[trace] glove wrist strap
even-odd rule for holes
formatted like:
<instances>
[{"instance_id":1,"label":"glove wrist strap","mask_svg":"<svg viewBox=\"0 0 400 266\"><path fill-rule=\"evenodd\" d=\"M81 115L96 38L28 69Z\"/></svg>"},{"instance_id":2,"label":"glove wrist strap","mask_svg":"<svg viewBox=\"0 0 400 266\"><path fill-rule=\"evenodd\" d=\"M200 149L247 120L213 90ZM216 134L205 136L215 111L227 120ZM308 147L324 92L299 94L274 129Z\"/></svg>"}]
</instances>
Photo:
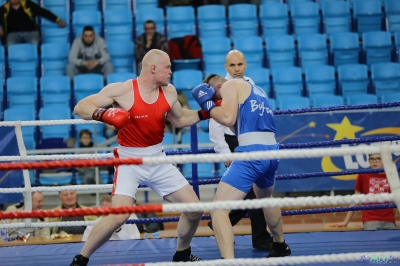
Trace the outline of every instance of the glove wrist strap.
<instances>
[{"instance_id":1,"label":"glove wrist strap","mask_svg":"<svg viewBox=\"0 0 400 266\"><path fill-rule=\"evenodd\" d=\"M216 104L212 101L211 100L206 102L203 104L203 108L207 113L211 113L210 112L214 107L216 107Z\"/></svg>"},{"instance_id":2,"label":"glove wrist strap","mask_svg":"<svg viewBox=\"0 0 400 266\"><path fill-rule=\"evenodd\" d=\"M92 115L92 119L98 121L102 121L102 117L106 110L107 109L101 108L97 108Z\"/></svg>"}]
</instances>

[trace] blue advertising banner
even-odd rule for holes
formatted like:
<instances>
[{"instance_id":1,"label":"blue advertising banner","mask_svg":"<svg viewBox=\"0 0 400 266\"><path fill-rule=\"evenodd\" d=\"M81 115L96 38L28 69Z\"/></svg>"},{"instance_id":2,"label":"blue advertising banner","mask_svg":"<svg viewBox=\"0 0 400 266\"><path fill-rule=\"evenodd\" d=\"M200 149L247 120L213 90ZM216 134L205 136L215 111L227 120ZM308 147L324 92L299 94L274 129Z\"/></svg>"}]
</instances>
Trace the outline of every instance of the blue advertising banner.
<instances>
[{"instance_id":1,"label":"blue advertising banner","mask_svg":"<svg viewBox=\"0 0 400 266\"><path fill-rule=\"evenodd\" d=\"M400 135L400 112L395 110L391 111L369 110L366 111L324 113L297 115L289 115L275 116L275 120L277 131L276 139L280 144L293 143L301 143L321 141L349 139L367 137L378 137ZM295 174L315 172L333 172L347 170L366 169L370 167L368 160L367 155L349 156L333 157L326 156L321 158L293 159L285 159L281 160L278 170L278 174ZM346 176L340 176L300 179L298 180L277 181L275 191L287 192L296 191L319 191L342 190L354 190L356 175L348 175ZM393 160L397 163L400 158L400 154L394 154ZM358 146L367 145L376 145L377 143L364 143L359 144L353 144ZM394 141L390 144L400 145L400 141Z\"/></svg>"},{"instance_id":2,"label":"blue advertising banner","mask_svg":"<svg viewBox=\"0 0 400 266\"><path fill-rule=\"evenodd\" d=\"M0 156L15 156L19 155L18 147L16 138L14 130L14 127L0 127L0 137L1 135L0 144ZM23 186L23 178L21 170L12 170L10 171L0 171L0 188L19 188ZM17 203L22 201L22 194L18 193L0 193L0 204L11 203Z\"/></svg>"}]
</instances>

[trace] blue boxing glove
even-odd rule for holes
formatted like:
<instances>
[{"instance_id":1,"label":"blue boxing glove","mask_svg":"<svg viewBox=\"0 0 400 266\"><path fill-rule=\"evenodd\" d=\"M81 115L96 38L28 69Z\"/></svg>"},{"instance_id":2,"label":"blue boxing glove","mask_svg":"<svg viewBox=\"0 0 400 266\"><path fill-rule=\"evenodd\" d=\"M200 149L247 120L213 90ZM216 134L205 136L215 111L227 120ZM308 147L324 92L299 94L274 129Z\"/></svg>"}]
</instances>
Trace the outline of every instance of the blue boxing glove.
<instances>
[{"instance_id":1,"label":"blue boxing glove","mask_svg":"<svg viewBox=\"0 0 400 266\"><path fill-rule=\"evenodd\" d=\"M192 89L192 94L194 98L202 108L204 110L208 113L217 105L213 102L213 100L215 93L215 89L207 84L203 83L199 85Z\"/></svg>"}]
</instances>

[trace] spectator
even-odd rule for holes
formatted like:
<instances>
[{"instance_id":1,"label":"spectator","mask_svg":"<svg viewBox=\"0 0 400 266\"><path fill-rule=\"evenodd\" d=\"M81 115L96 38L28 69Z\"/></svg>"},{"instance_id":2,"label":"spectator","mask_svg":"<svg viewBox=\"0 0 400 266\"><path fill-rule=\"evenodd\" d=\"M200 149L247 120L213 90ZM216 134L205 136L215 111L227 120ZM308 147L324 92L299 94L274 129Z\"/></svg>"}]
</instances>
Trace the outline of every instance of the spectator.
<instances>
[{"instance_id":1,"label":"spectator","mask_svg":"<svg viewBox=\"0 0 400 266\"><path fill-rule=\"evenodd\" d=\"M39 29L36 23L36 17L41 16L58 24L59 27L65 27L66 23L60 18L48 10L41 7L37 4L29 0L10 0L0 7L0 23L2 27L0 27L0 35L3 39L3 43L7 46L19 43L29 43L39 45L40 40L39 33Z\"/></svg>"},{"instance_id":2,"label":"spectator","mask_svg":"<svg viewBox=\"0 0 400 266\"><path fill-rule=\"evenodd\" d=\"M138 228L136 224L123 224L122 226L113 233L110 239L111 240L123 240L136 239L140 239L140 234ZM110 195L105 195L101 200L101 207L112 207L112 199ZM86 241L90 233L93 228L93 226L87 226L83 236L82 241ZM137 215L134 213L132 213L129 218L130 220L134 219L138 219ZM97 222L98 221L103 217L99 217L96 221Z\"/></svg>"},{"instance_id":3,"label":"spectator","mask_svg":"<svg viewBox=\"0 0 400 266\"><path fill-rule=\"evenodd\" d=\"M77 195L76 191L70 190L65 191L60 191L59 196L61 201L61 205L57 206L53 210L65 209L82 208L87 208L87 207L77 203ZM60 233L77 234L83 234L87 226L66 226L64 227L52 227L52 234ZM96 220L98 216L89 215L91 216L62 217L52 218L49 220L52 222L81 221L87 221Z\"/></svg>"},{"instance_id":4,"label":"spectator","mask_svg":"<svg viewBox=\"0 0 400 266\"><path fill-rule=\"evenodd\" d=\"M78 171L80 175L82 178L82 184L94 184L96 183L95 178L95 168L91 167L92 168L87 167L85 168L79 168ZM79 142L79 147L82 148L88 148L93 147L92 136L92 135L91 131L87 129L84 129L80 131L79 136L80 144Z\"/></svg>"},{"instance_id":5,"label":"spectator","mask_svg":"<svg viewBox=\"0 0 400 266\"><path fill-rule=\"evenodd\" d=\"M391 193L390 187L385 173L373 173L371 174L361 174L357 175L355 187L355 194L368 194ZM394 209L378 209L376 210L362 210L362 217L364 231L365 230L396 229ZM369 163L372 169L376 169L383 168L383 164L381 160L381 154L369 154ZM354 214L354 211L349 211L344 221L329 226L333 227L346 227ZM355 206L354 204L349 206Z\"/></svg>"},{"instance_id":6,"label":"spectator","mask_svg":"<svg viewBox=\"0 0 400 266\"><path fill-rule=\"evenodd\" d=\"M94 30L92 26L85 26L83 29L82 35L76 38L73 43L70 51L69 58L69 63L66 68L66 74L73 80L74 76L79 74L94 73L103 74L105 78L110 74L114 72L114 68L110 61L110 57L104 40L103 38L95 34Z\"/></svg>"},{"instance_id":7,"label":"spectator","mask_svg":"<svg viewBox=\"0 0 400 266\"><path fill-rule=\"evenodd\" d=\"M136 38L135 43L135 52L136 60L138 64L138 68L140 69L142 60L145 54L152 49L158 49L168 53L169 49L167 39L160 33L156 31L156 23L151 20L147 20L144 24L144 33Z\"/></svg>"},{"instance_id":8,"label":"spectator","mask_svg":"<svg viewBox=\"0 0 400 266\"><path fill-rule=\"evenodd\" d=\"M19 228L17 229L13 228L8 230L8 234L11 234L17 231L21 231L27 233L28 233L32 236L39 236L50 237L50 228ZM40 192L33 192L32 195L32 210L41 210L43 206L44 197L42 193ZM7 211L20 211L24 210L24 203L19 203L21 204L13 205L9 206L6 210ZM49 218L32 218L31 221L34 222L49 222ZM8 223L18 223L23 222L23 219L20 219L16 218L11 220L7 220Z\"/></svg>"}]
</instances>

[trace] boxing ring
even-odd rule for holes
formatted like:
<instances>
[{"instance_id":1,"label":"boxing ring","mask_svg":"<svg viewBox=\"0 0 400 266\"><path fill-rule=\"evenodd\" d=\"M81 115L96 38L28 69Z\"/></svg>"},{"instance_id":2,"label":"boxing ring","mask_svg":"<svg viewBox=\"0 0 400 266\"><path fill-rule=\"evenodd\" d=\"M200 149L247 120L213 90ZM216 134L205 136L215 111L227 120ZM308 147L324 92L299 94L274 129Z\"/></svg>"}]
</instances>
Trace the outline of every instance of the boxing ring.
<instances>
[{"instance_id":1,"label":"boxing ring","mask_svg":"<svg viewBox=\"0 0 400 266\"><path fill-rule=\"evenodd\" d=\"M11 212L0 212L0 218L30 218L87 215L102 215L110 213L200 211L222 209L243 209L273 207L314 206L348 204L357 204L369 202L383 203L373 205L349 207L321 208L287 211L282 215L307 214L383 208L393 208L400 205L400 185L397 166L392 162L392 153L400 153L399 145L386 145L358 147L325 148L336 144L351 143L378 142L392 140L399 140L400 136L343 140L287 145L282 145L278 151L225 154L212 154L212 150L198 150L196 137L192 138L192 150L187 151L169 152L168 156L125 159L112 159L112 154L41 155L27 156L23 143L21 126L90 123L96 122L79 120L0 122L0 126L15 126L20 156L0 156L0 170L23 169L25 188L0 188L0 193L25 193L26 204L25 209L31 209L31 191L94 190L111 191L112 185L82 185L55 187L31 187L27 169L46 169L109 166L125 164L141 164L219 162L230 160L309 158L377 153L381 154L384 169L366 170L354 170L330 173L312 173L276 176L278 180L310 178L321 176L344 175L359 173L386 172L392 193L360 195L261 199L248 201L201 202L196 204L153 204L128 207L79 209L54 211L50 210ZM400 264L400 230L376 231L326 232L298 233L285 233L284 236L292 251L292 256L281 258L266 258L267 252L252 249L250 235L240 236L235 234L235 260L220 260L220 254L214 237L195 237L191 244L194 254L204 260L200 262L190 262L196 265L319 265ZM176 238L163 238L120 241L109 241L98 250L90 259L89 265L176 265L171 260L176 248ZM83 243L14 246L0 247L0 265L68 265L74 256L80 252ZM22 223L0 225L3 228L42 227L92 225L94 222L31 223L31 218ZM336 110L364 109L400 106L400 102L383 104L352 106L338 106ZM191 183L198 194L198 185L217 184L219 179L198 180L195 171ZM177 221L179 216L160 219L150 219L128 220L127 223L147 223L156 221L169 222ZM296 113L313 112L331 112L332 108L308 108L292 110ZM275 111L276 114L288 114L288 110ZM192 126L192 135L196 129ZM202 219L211 219L205 215Z\"/></svg>"}]
</instances>

